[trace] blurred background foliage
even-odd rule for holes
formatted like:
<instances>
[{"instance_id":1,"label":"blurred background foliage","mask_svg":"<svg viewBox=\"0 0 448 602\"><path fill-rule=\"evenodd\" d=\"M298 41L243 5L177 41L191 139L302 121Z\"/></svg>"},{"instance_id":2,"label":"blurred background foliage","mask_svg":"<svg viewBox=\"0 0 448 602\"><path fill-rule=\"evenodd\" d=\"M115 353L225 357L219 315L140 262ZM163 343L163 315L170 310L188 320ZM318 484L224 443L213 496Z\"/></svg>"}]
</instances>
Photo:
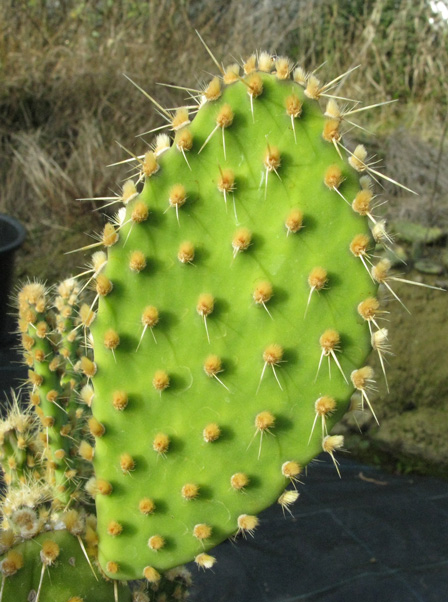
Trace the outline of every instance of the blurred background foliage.
<instances>
[{"instance_id":1,"label":"blurred background foliage","mask_svg":"<svg viewBox=\"0 0 448 602\"><path fill-rule=\"evenodd\" d=\"M363 142L391 176L419 193L418 197L385 183L380 210L390 219L407 263L419 265L444 280L448 269L447 235L448 231L448 152L444 149L448 120L448 6L446 0L4 0L0 1L0 211L11 213L25 223L29 235L18 262L18 277L41 277L50 282L78 270L83 259L66 251L92 242L84 233L102 229L102 215L97 204L74 199L116 195L128 173L125 166L111 169L107 165L126 158L117 141L135 154L144 153L152 137L138 135L160 125L161 118L147 100L122 74L128 75L167 108L184 104L187 92L158 84L163 83L200 89L216 70L194 31L198 30L217 58L225 64L246 58L257 49L288 55L307 70L315 70L324 82L358 65L338 93L366 104L392 100L397 102L358 114L357 122L362 128L350 128L345 144ZM447 365L445 335L441 330L448 322L445 301L436 312L427 312L431 298L419 293L413 315L422 313L422 337L430 336L423 346L416 333L411 347L407 335L416 325L403 311L395 332L398 376L391 375L391 396L377 411L399 446L403 447L403 420L395 429L388 419L406 411L409 445L404 457L416 456L417 464L426 463L425 449L440 448L430 462L442 470L448 470L448 444L444 435L448 405L448 376L442 368L435 382L429 379L419 401L431 415L423 420L425 435L415 449L419 402L409 401L418 384L418 370L424 371L430 348L433 365ZM419 223L418 241L403 235L407 222ZM429 240L432 226L440 228L440 236ZM423 349L420 363L408 355ZM362 430L374 429L374 425L362 423ZM412 364L414 373L402 374Z\"/></svg>"},{"instance_id":2,"label":"blurred background foliage","mask_svg":"<svg viewBox=\"0 0 448 602\"><path fill-rule=\"evenodd\" d=\"M160 120L147 101L123 76L124 72L168 106L184 103L184 93L156 85L156 81L193 87L201 86L214 68L195 34L196 28L224 64L248 55L255 50L266 49L278 54L287 54L309 70L318 68L321 79L331 78L357 65L361 65L345 83L344 94L365 103L396 99L397 103L362 116L362 125L383 136L400 126L416 132L426 141L435 142L447 109L448 29L442 15L426 0L213 0L3 0L0 4L0 162L1 209L15 212L33 227L41 220L69 227L73 213L78 221L80 209L73 211L73 198L102 195L116 186L117 172L105 169L105 165L123 157L116 140L140 155L146 144L134 136L155 126Z\"/></svg>"}]
</instances>

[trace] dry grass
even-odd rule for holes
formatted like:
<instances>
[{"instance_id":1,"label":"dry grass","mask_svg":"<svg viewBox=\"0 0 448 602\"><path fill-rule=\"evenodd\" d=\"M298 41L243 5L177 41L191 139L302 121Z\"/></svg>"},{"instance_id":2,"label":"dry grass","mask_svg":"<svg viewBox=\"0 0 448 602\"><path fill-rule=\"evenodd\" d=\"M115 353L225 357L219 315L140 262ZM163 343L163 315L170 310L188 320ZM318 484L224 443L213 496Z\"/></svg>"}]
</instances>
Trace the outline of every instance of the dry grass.
<instances>
[{"instance_id":1,"label":"dry grass","mask_svg":"<svg viewBox=\"0 0 448 602\"><path fill-rule=\"evenodd\" d=\"M14 214L27 224L29 237L20 273L59 272L76 269L76 258L62 255L62 249L76 245L80 231L99 228L99 216L86 215L92 204L75 204L75 198L115 194L126 175L125 169L109 170L105 166L124 157L116 141L141 154L151 139L134 137L160 123L160 118L141 94L122 76L124 72L168 107L184 102L185 92L155 85L157 81L199 88L216 69L195 34L196 28L218 56L228 63L261 48L291 55L309 70L323 64L319 71L324 80L361 63L344 86L344 92L368 103L380 100L401 99L392 107L377 110L374 117L364 119L364 125L381 133L394 128L396 124L426 132L425 137L436 139L448 95L448 30L432 13L426 0L301 0L297 2L282 0L222 0L203 2L188 0L123 0L119 2L62 0L56 5L48 0L3 0L0 7L0 174L0 210ZM36 258L36 254L45 255L45 267Z\"/></svg>"}]
</instances>

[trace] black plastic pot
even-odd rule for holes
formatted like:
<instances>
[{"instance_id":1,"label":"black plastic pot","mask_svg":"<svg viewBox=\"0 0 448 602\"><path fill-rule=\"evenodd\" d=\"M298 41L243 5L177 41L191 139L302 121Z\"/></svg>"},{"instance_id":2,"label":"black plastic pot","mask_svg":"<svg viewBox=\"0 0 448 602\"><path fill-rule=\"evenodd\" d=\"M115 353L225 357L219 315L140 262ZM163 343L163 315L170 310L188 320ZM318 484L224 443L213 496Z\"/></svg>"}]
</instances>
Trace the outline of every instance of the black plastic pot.
<instances>
[{"instance_id":1,"label":"black plastic pot","mask_svg":"<svg viewBox=\"0 0 448 602\"><path fill-rule=\"evenodd\" d=\"M9 310L9 306L14 264L14 255L16 250L23 244L26 234L24 227L15 219L5 214L0 214L0 338L5 337L6 318Z\"/></svg>"}]
</instances>

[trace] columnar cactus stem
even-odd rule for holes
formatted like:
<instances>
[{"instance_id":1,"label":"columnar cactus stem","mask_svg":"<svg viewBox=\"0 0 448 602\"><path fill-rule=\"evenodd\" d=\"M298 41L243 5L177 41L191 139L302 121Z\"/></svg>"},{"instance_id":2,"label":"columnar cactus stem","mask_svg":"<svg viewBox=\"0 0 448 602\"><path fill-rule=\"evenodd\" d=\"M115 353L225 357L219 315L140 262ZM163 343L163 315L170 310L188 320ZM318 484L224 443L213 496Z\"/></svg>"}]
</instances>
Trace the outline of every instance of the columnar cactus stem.
<instances>
[{"instance_id":1,"label":"columnar cactus stem","mask_svg":"<svg viewBox=\"0 0 448 602\"><path fill-rule=\"evenodd\" d=\"M70 501L70 488L67 488L67 478L65 474L67 469L66 459L70 445L68 438L68 415L65 407L65 392L60 380L59 368L62 361L57 351L53 330L54 317L49 306L48 293L42 284L36 282L25 285L19 293L19 322L22 332L22 343L25 350L27 362L30 367L29 378L31 389L31 399L44 429L43 443L49 482L54 486L57 499L64 505Z\"/></svg>"}]
</instances>

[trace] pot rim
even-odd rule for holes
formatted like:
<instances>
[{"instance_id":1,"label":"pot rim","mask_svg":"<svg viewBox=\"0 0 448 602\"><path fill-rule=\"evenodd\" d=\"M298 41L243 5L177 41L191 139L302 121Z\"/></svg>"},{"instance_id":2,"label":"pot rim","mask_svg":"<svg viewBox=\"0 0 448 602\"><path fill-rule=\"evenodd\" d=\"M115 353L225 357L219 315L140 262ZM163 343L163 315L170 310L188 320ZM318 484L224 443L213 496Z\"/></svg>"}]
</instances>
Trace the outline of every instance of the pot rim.
<instances>
[{"instance_id":1,"label":"pot rim","mask_svg":"<svg viewBox=\"0 0 448 602\"><path fill-rule=\"evenodd\" d=\"M26 237L26 231L22 224L16 219L7 214L0 213L0 221L5 222L14 228L16 232L16 236L14 240L8 244L1 244L0 240L0 253L5 253L16 250L18 248L22 245Z\"/></svg>"}]
</instances>

